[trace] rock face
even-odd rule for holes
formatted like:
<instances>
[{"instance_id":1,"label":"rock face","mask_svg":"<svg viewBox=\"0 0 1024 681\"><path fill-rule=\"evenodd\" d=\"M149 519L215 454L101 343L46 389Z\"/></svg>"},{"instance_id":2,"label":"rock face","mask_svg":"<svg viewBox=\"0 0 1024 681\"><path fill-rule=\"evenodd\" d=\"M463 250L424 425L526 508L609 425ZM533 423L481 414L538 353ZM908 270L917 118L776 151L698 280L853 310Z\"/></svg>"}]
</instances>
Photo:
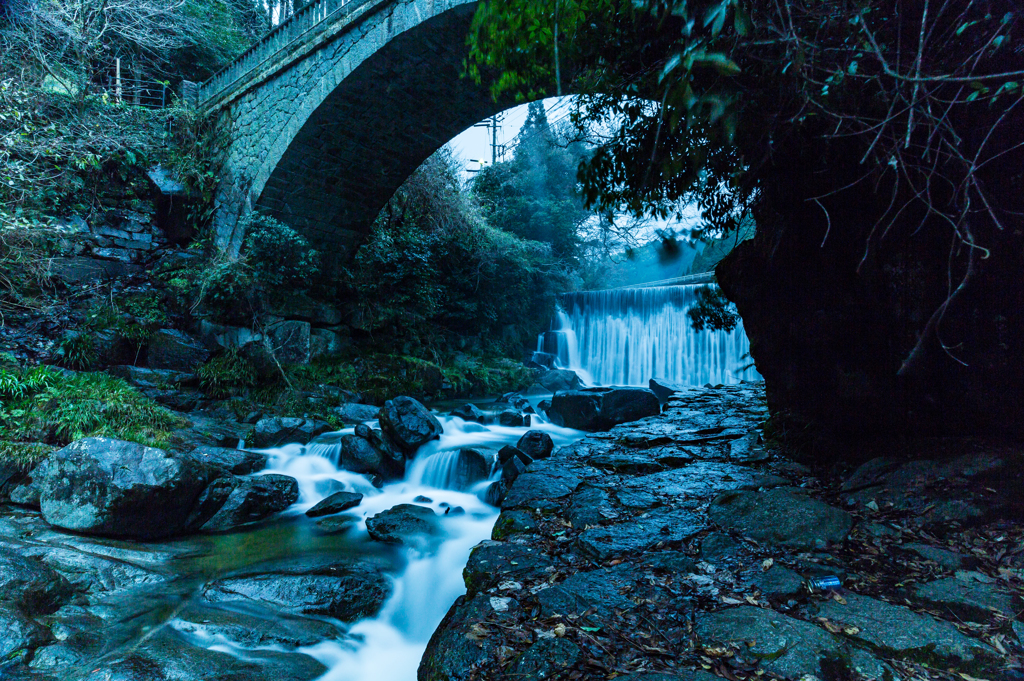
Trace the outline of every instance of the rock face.
<instances>
[{"instance_id":1,"label":"rock face","mask_svg":"<svg viewBox=\"0 0 1024 681\"><path fill-rule=\"evenodd\" d=\"M958 571L955 577L942 579L916 586L911 590L913 600L949 612L958 617L987 624L992 618L994 611L1011 618L1017 613L1024 611L1024 603L1018 598L997 586L991 578L981 573L966 571Z\"/></svg>"},{"instance_id":2,"label":"rock face","mask_svg":"<svg viewBox=\"0 0 1024 681\"><path fill-rule=\"evenodd\" d=\"M266 467L268 458L265 454L243 450L209 446L200 446L188 453L190 457L194 458L205 464L221 469L231 474L244 475L256 472Z\"/></svg>"},{"instance_id":3,"label":"rock face","mask_svg":"<svg viewBox=\"0 0 1024 681\"><path fill-rule=\"evenodd\" d=\"M13 606L30 615L44 615L54 612L70 599L73 594L72 586L65 578L37 559L25 557L6 548L0 548L0 604Z\"/></svg>"},{"instance_id":4,"label":"rock face","mask_svg":"<svg viewBox=\"0 0 1024 681\"><path fill-rule=\"evenodd\" d=\"M913 204L909 186L859 184L862 153L854 149L825 151L821 146L802 142L775 149L753 215L758 225L755 237L738 245L715 269L724 294L737 305L773 412L793 415L798 422L814 424L820 433L859 437L885 433L1005 435L1017 439L1024 433L1024 373L1019 369L1024 346L1024 232L978 225L973 236L992 256L974 260L976 270L960 294L944 310L941 325L927 325L949 296L949 283L964 280L969 252L950 254L950 241L939 217L908 210L890 225L891 207ZM993 183L992 205L1019 205L1019 188L1003 181L1010 169L995 163L984 181ZM912 362L906 362L923 334L924 342ZM885 239L874 238L879 224L887 225Z\"/></svg>"},{"instance_id":5,"label":"rock face","mask_svg":"<svg viewBox=\"0 0 1024 681\"><path fill-rule=\"evenodd\" d=\"M709 508L709 516L722 528L740 533L761 542L792 548L822 548L841 541L850 533L853 521L850 515L802 493L781 488L759 492L726 492L715 499Z\"/></svg>"},{"instance_id":6,"label":"rock face","mask_svg":"<svg viewBox=\"0 0 1024 681\"><path fill-rule=\"evenodd\" d=\"M172 329L162 329L153 333L149 341L147 353L147 364L154 369L163 369L184 372L193 372L210 357L210 353L202 343L180 331Z\"/></svg>"},{"instance_id":7,"label":"rock face","mask_svg":"<svg viewBox=\"0 0 1024 681\"><path fill-rule=\"evenodd\" d=\"M347 423L362 423L376 419L380 409L374 406L354 403L348 403L337 406L331 410Z\"/></svg>"},{"instance_id":8,"label":"rock face","mask_svg":"<svg viewBox=\"0 0 1024 681\"><path fill-rule=\"evenodd\" d=\"M262 419L257 422L253 433L251 446L259 449L277 447L291 443L305 444L317 436L333 430L329 424L313 419L309 419L289 417L274 417Z\"/></svg>"},{"instance_id":9,"label":"rock face","mask_svg":"<svg viewBox=\"0 0 1024 681\"><path fill-rule=\"evenodd\" d=\"M610 388L560 392L553 396L551 406L546 412L549 418L558 425L588 431L606 430L618 424L629 422L660 414L660 403L652 391L640 388Z\"/></svg>"},{"instance_id":10,"label":"rock face","mask_svg":"<svg viewBox=\"0 0 1024 681\"><path fill-rule=\"evenodd\" d=\"M367 519L366 524L368 533L373 539L386 543L408 544L417 542L420 538L435 534L438 532L437 517L432 509L414 504L400 504Z\"/></svg>"},{"instance_id":11,"label":"rock face","mask_svg":"<svg viewBox=\"0 0 1024 681\"><path fill-rule=\"evenodd\" d=\"M400 396L386 402L379 415L381 430L408 456L414 454L417 449L425 443L440 437L443 428L437 419L422 404L410 397Z\"/></svg>"},{"instance_id":12,"label":"rock face","mask_svg":"<svg viewBox=\"0 0 1024 681\"><path fill-rule=\"evenodd\" d=\"M211 468L187 456L176 456L158 449L107 438L87 438L75 442L50 455L44 478L40 481L40 505L44 517L51 525L78 532L141 539L150 539L177 534L184 529L192 507L212 476Z\"/></svg>"}]
</instances>

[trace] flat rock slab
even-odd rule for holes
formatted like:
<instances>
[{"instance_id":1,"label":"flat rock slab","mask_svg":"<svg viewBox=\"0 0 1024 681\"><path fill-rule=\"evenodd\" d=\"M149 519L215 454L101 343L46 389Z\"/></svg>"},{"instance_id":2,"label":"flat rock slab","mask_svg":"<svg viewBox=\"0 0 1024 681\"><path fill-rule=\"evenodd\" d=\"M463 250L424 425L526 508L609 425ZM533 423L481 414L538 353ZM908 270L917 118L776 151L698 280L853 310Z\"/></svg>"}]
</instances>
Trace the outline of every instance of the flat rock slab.
<instances>
[{"instance_id":1,"label":"flat rock slab","mask_svg":"<svg viewBox=\"0 0 1024 681\"><path fill-rule=\"evenodd\" d=\"M774 600L787 600L798 595L803 591L804 579L798 573L779 565L774 565L766 571L756 574L751 580L751 584L756 587L767 597Z\"/></svg>"},{"instance_id":2,"label":"flat rock slab","mask_svg":"<svg viewBox=\"0 0 1024 681\"><path fill-rule=\"evenodd\" d=\"M705 523L701 518L686 510L657 509L648 513L618 524L586 530L578 537L578 545L583 552L600 561L604 561L614 556L628 554L635 556L642 553L660 543L678 543L688 539L705 528Z\"/></svg>"},{"instance_id":3,"label":"flat rock slab","mask_svg":"<svg viewBox=\"0 0 1024 681\"><path fill-rule=\"evenodd\" d=\"M202 597L207 603L249 602L295 613L333 617L345 622L349 622L376 614L391 592L391 582L377 566L353 561L340 561L308 568L298 567L215 580L204 589Z\"/></svg>"},{"instance_id":4,"label":"flat rock slab","mask_svg":"<svg viewBox=\"0 0 1024 681\"><path fill-rule=\"evenodd\" d=\"M762 492L728 492L716 498L709 507L709 514L713 521L726 530L738 532L759 542L797 549L822 548L844 540L852 528L853 520L848 513L828 505L801 492L789 489L774 489Z\"/></svg>"},{"instance_id":5,"label":"flat rock slab","mask_svg":"<svg viewBox=\"0 0 1024 681\"><path fill-rule=\"evenodd\" d=\"M779 676L796 679L808 675L820 678L829 678L821 664L844 657L861 678L881 679L886 676L887 667L871 655L853 646L847 641L811 623L793 618L771 610L748 606L741 606L711 614L698 616L696 628L697 635L705 645L713 643L741 645L753 657L758 659L763 669Z\"/></svg>"},{"instance_id":6,"label":"flat rock slab","mask_svg":"<svg viewBox=\"0 0 1024 681\"><path fill-rule=\"evenodd\" d=\"M994 611L1011 618L1024 609L1024 604L1015 596L1001 590L988 578L983 575L981 580L972 577L978 573L960 571L955 577L942 579L917 586L911 590L912 600L936 607L941 611L951 613L956 616L978 622L990 622Z\"/></svg>"},{"instance_id":7,"label":"flat rock slab","mask_svg":"<svg viewBox=\"0 0 1024 681\"><path fill-rule=\"evenodd\" d=\"M574 665L583 655L583 651L574 643L564 638L555 638L551 639L540 639L532 645L514 661L512 669L513 678L530 679L545 679L556 678L560 673Z\"/></svg>"},{"instance_id":8,"label":"flat rock slab","mask_svg":"<svg viewBox=\"0 0 1024 681\"><path fill-rule=\"evenodd\" d=\"M532 463L527 471L517 477L502 503L502 510L533 506L540 502L548 502L568 496L584 479L586 474L564 461L556 459L547 459Z\"/></svg>"},{"instance_id":9,"label":"flat rock slab","mask_svg":"<svg viewBox=\"0 0 1024 681\"><path fill-rule=\"evenodd\" d=\"M548 575L546 570L552 563L551 558L535 548L519 544L491 541L487 541L480 544L472 550L463 574L467 588L470 594L492 588L507 580L522 582Z\"/></svg>"},{"instance_id":10,"label":"flat rock slab","mask_svg":"<svg viewBox=\"0 0 1024 681\"><path fill-rule=\"evenodd\" d=\"M565 580L537 593L535 597L540 606L541 617L551 617L557 615L569 617L579 617L592 610L588 618L598 619L610 616L616 609L623 610L631 609L635 604L623 593L633 590L636 586L633 567L625 564L612 568L604 568L587 572L580 572Z\"/></svg>"},{"instance_id":11,"label":"flat rock slab","mask_svg":"<svg viewBox=\"0 0 1024 681\"><path fill-rule=\"evenodd\" d=\"M879 600L847 592L844 596L845 604L832 599L815 603L809 609L811 616L823 618L834 624L844 627L852 639L892 655L925 662L947 662L972 663L978 655L995 655L995 651L977 640L967 637L951 624L914 611Z\"/></svg>"}]
</instances>

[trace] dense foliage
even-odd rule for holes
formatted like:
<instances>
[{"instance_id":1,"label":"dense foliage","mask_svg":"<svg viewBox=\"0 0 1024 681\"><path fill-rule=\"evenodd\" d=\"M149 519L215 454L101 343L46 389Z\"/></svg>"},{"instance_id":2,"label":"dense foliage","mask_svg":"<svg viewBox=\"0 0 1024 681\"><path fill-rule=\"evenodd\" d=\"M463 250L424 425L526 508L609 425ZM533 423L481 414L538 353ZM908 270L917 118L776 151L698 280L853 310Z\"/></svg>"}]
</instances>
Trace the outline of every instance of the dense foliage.
<instances>
[{"instance_id":1,"label":"dense foliage","mask_svg":"<svg viewBox=\"0 0 1024 681\"><path fill-rule=\"evenodd\" d=\"M516 353L549 322L555 294L565 286L565 273L552 257L550 244L522 238L489 225L471 199L460 187L457 167L446 151L441 151L419 168L391 199L376 222L366 243L360 249L351 270L351 285L367 331L402 352L434 358L462 349Z\"/></svg>"}]
</instances>

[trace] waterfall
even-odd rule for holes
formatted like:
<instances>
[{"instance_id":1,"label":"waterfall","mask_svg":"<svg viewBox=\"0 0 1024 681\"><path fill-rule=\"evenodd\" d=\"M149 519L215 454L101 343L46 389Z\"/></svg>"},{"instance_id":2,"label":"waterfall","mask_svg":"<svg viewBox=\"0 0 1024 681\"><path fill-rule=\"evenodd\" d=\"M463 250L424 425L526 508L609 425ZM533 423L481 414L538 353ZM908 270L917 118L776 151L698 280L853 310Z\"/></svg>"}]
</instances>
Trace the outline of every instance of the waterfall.
<instances>
[{"instance_id":1,"label":"waterfall","mask_svg":"<svg viewBox=\"0 0 1024 681\"><path fill-rule=\"evenodd\" d=\"M657 378L681 385L728 384L746 380L760 380L759 374L750 366L749 343L741 323L733 332L692 330L686 311L697 302L697 289L704 285L654 287L570 293L561 295L555 330L541 335L538 350L555 354L560 367L572 369L589 385L622 385L647 386L650 378Z\"/></svg>"}]
</instances>

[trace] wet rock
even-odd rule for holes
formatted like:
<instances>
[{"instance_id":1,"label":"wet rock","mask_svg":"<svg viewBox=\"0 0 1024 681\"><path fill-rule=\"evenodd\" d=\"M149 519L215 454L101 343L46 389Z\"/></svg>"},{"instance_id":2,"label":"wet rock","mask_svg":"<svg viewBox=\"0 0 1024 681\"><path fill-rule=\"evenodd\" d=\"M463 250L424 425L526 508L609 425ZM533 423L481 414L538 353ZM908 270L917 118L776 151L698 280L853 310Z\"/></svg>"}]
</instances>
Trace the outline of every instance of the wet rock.
<instances>
[{"instance_id":1,"label":"wet rock","mask_svg":"<svg viewBox=\"0 0 1024 681\"><path fill-rule=\"evenodd\" d=\"M451 411L451 416L458 417L466 421L481 423L486 423L486 413L472 404L468 403Z\"/></svg>"},{"instance_id":2,"label":"wet rock","mask_svg":"<svg viewBox=\"0 0 1024 681\"><path fill-rule=\"evenodd\" d=\"M363 499L363 495L359 493L341 491L333 494L325 498L304 513L309 517L318 517L335 514L355 507L359 505Z\"/></svg>"},{"instance_id":3,"label":"wet rock","mask_svg":"<svg viewBox=\"0 0 1024 681\"><path fill-rule=\"evenodd\" d=\"M67 580L50 567L36 558L26 557L7 548L0 547L0 604L5 604L19 608L29 615L42 615L54 612L72 597L72 586Z\"/></svg>"},{"instance_id":4,"label":"wet rock","mask_svg":"<svg viewBox=\"0 0 1024 681\"><path fill-rule=\"evenodd\" d=\"M583 386L578 376L574 371L568 370L550 370L540 374L536 381L547 390L553 393L561 391L571 391L578 390Z\"/></svg>"},{"instance_id":5,"label":"wet rock","mask_svg":"<svg viewBox=\"0 0 1024 681\"><path fill-rule=\"evenodd\" d=\"M12 608L0 604L0 675L4 674L7 664L12 664L22 660L27 657L38 648L51 642L53 637L49 630Z\"/></svg>"},{"instance_id":6,"label":"wet rock","mask_svg":"<svg viewBox=\"0 0 1024 681\"><path fill-rule=\"evenodd\" d=\"M770 454L760 443L760 434L756 431L751 431L746 436L730 441L729 460L740 463L758 463L766 461L770 458Z\"/></svg>"},{"instance_id":7,"label":"wet rock","mask_svg":"<svg viewBox=\"0 0 1024 681\"><path fill-rule=\"evenodd\" d=\"M675 575L683 575L695 572L698 568L696 559L680 551L658 551L645 553L640 559L642 563L649 566L654 569L668 572Z\"/></svg>"},{"instance_id":8,"label":"wet rock","mask_svg":"<svg viewBox=\"0 0 1024 681\"><path fill-rule=\"evenodd\" d=\"M788 480L776 476L755 474L750 468L726 463L700 461L681 468L623 480L615 492L620 504L635 508L646 508L667 501L695 509L703 506L703 500L730 490L756 490L788 484Z\"/></svg>"},{"instance_id":9,"label":"wet rock","mask_svg":"<svg viewBox=\"0 0 1024 681\"><path fill-rule=\"evenodd\" d=\"M657 378L651 378L649 381L649 388L662 403L666 402L669 398L678 393L687 392L689 388L672 382L665 379Z\"/></svg>"},{"instance_id":10,"label":"wet rock","mask_svg":"<svg viewBox=\"0 0 1024 681\"><path fill-rule=\"evenodd\" d=\"M266 331L267 336L274 349L274 357L278 362L294 364L306 364L310 361L313 348L311 344L311 326L308 322L295 320L286 320L268 325Z\"/></svg>"},{"instance_id":11,"label":"wet rock","mask_svg":"<svg viewBox=\"0 0 1024 681\"><path fill-rule=\"evenodd\" d=\"M741 606L710 614L697 615L696 633L704 645L714 644L739 645L745 656L757 659L764 670L781 677L797 679L809 675L819 678L831 678L832 674L826 672L831 661L846 659L854 678L885 679L891 672L883 663L866 653L853 647L843 639L807 622L795 619L771 610L748 606Z\"/></svg>"},{"instance_id":12,"label":"wet rock","mask_svg":"<svg viewBox=\"0 0 1024 681\"><path fill-rule=\"evenodd\" d=\"M574 665L584 656L580 647L565 638L539 639L533 644L513 662L512 672L516 677L526 679L545 679L558 678L560 674Z\"/></svg>"},{"instance_id":13,"label":"wet rock","mask_svg":"<svg viewBox=\"0 0 1024 681\"><path fill-rule=\"evenodd\" d=\"M735 561L741 554L743 549L741 544L725 534L714 532L707 535L700 544L700 555L703 560L712 564L723 564Z\"/></svg>"},{"instance_id":14,"label":"wet rock","mask_svg":"<svg viewBox=\"0 0 1024 681\"><path fill-rule=\"evenodd\" d=\"M86 676L78 677L84 681L207 681L243 680L248 681L312 681L326 673L326 667L308 655L267 650L247 650L244 659L231 653L212 650L190 644L181 634L169 627L163 627L144 639L128 653L104 659L99 665L92 667Z\"/></svg>"},{"instance_id":15,"label":"wet rock","mask_svg":"<svg viewBox=\"0 0 1024 681\"><path fill-rule=\"evenodd\" d=\"M948 550L924 544L904 544L898 547L901 550L913 554L918 557L935 563L947 569L956 570L967 567L976 562L973 558Z\"/></svg>"},{"instance_id":16,"label":"wet rock","mask_svg":"<svg viewBox=\"0 0 1024 681\"><path fill-rule=\"evenodd\" d=\"M501 505L507 493L507 486L504 481L501 480L490 483L480 496L481 500L488 504L496 507Z\"/></svg>"},{"instance_id":17,"label":"wet rock","mask_svg":"<svg viewBox=\"0 0 1024 681\"><path fill-rule=\"evenodd\" d=\"M582 551L596 560L604 561L614 556L629 555L636 555L649 549L660 543L676 543L684 541L704 529L705 524L697 515L684 510L658 509L619 524L585 530L578 536L577 543Z\"/></svg>"},{"instance_id":18,"label":"wet rock","mask_svg":"<svg viewBox=\"0 0 1024 681\"><path fill-rule=\"evenodd\" d=\"M298 482L289 476L274 474L249 477L222 478L211 484L200 503L213 504L222 499L215 513L198 527L205 532L225 531L247 524L261 521L284 510L297 501L299 495Z\"/></svg>"},{"instance_id":19,"label":"wet rock","mask_svg":"<svg viewBox=\"0 0 1024 681\"><path fill-rule=\"evenodd\" d=\"M779 565L772 565L767 571L756 573L750 581L751 584L760 590L762 594L772 600L785 601L795 597L804 591L804 580L798 573Z\"/></svg>"},{"instance_id":20,"label":"wet rock","mask_svg":"<svg viewBox=\"0 0 1024 681\"><path fill-rule=\"evenodd\" d=\"M546 459L550 456L554 448L553 442L550 436L545 432L536 430L530 430L521 437L517 443L516 448L527 455L530 460Z\"/></svg>"},{"instance_id":21,"label":"wet rock","mask_svg":"<svg viewBox=\"0 0 1024 681\"><path fill-rule=\"evenodd\" d=\"M583 483L573 492L568 511L568 518L574 528L582 529L588 526L597 526L620 517L619 513L611 502L610 493L604 488L587 483Z\"/></svg>"},{"instance_id":22,"label":"wet rock","mask_svg":"<svg viewBox=\"0 0 1024 681\"><path fill-rule=\"evenodd\" d=\"M501 480L510 486L514 483L519 476L526 471L526 464L517 456L512 456L506 460L502 467L502 475Z\"/></svg>"},{"instance_id":23,"label":"wet rock","mask_svg":"<svg viewBox=\"0 0 1024 681\"><path fill-rule=\"evenodd\" d=\"M673 673L657 672L641 672L633 674L628 674L617 678L621 681L715 681L720 678L708 672L694 670L681 670Z\"/></svg>"},{"instance_id":24,"label":"wet rock","mask_svg":"<svg viewBox=\"0 0 1024 681\"><path fill-rule=\"evenodd\" d=\"M593 456L588 459L588 463L597 468L604 470L626 475L640 475L654 473L664 470L665 466L661 463L648 455L632 452L612 452Z\"/></svg>"},{"instance_id":25,"label":"wet rock","mask_svg":"<svg viewBox=\"0 0 1024 681\"><path fill-rule=\"evenodd\" d=\"M464 448L453 454L457 457L454 464L449 469L446 479L439 485L445 489L462 490L467 490L477 483L488 478L492 467L492 458L481 451L476 449Z\"/></svg>"},{"instance_id":26,"label":"wet rock","mask_svg":"<svg viewBox=\"0 0 1024 681\"><path fill-rule=\"evenodd\" d=\"M529 416L515 410L505 410L498 414L497 419L498 424L507 427L521 427L529 425Z\"/></svg>"},{"instance_id":27,"label":"wet rock","mask_svg":"<svg viewBox=\"0 0 1024 681\"><path fill-rule=\"evenodd\" d=\"M540 607L540 616L545 617L560 615L571 619L575 616L584 621L590 621L598 623L605 618L611 617L616 609L625 611L633 608L636 604L626 595L636 589L632 565L624 564L611 568L603 568L587 572L579 572L565 580L537 593L535 597Z\"/></svg>"},{"instance_id":28,"label":"wet rock","mask_svg":"<svg viewBox=\"0 0 1024 681\"><path fill-rule=\"evenodd\" d=\"M243 612L193 603L178 611L169 623L175 630L191 635L220 636L246 648L279 646L293 649L302 646L312 646L325 640L341 638L344 632L335 624L317 619L288 616L275 611L257 609L253 612Z\"/></svg>"},{"instance_id":29,"label":"wet rock","mask_svg":"<svg viewBox=\"0 0 1024 681\"><path fill-rule=\"evenodd\" d=\"M878 508L895 510L912 516L911 523L940 533L948 532L960 527L976 525L991 518L1010 517L1024 513L1024 498L1020 493L1024 468L1021 453L1012 449L991 447L983 451L943 460L918 460L906 462L882 458L873 460L863 465L843 484L844 502L852 507L865 507L873 502ZM991 490L980 496L979 489Z\"/></svg>"},{"instance_id":30,"label":"wet rock","mask_svg":"<svg viewBox=\"0 0 1024 681\"><path fill-rule=\"evenodd\" d=\"M251 446L257 449L263 449L277 447L290 443L307 444L317 436L332 431L333 427L328 423L312 419L289 417L270 417L258 421L253 432Z\"/></svg>"},{"instance_id":31,"label":"wet rock","mask_svg":"<svg viewBox=\"0 0 1024 681\"><path fill-rule=\"evenodd\" d=\"M634 421L660 413L660 404L656 396L650 390L639 388L614 388L568 391L555 394L552 399L552 405L547 414L552 421L558 425L581 430L593 431L606 430L618 424Z\"/></svg>"},{"instance_id":32,"label":"wet rock","mask_svg":"<svg viewBox=\"0 0 1024 681\"><path fill-rule=\"evenodd\" d=\"M1011 619L1018 613L1024 611L1024 603L1012 594L1001 590L991 578L977 572L958 571L956 576L918 585L911 589L911 600L933 606L943 613L950 613L956 617L983 623L991 621L994 612L999 612Z\"/></svg>"},{"instance_id":33,"label":"wet rock","mask_svg":"<svg viewBox=\"0 0 1024 681\"><path fill-rule=\"evenodd\" d=\"M514 447L510 445L504 445L498 452L498 460L499 464L503 465L513 458L519 458L525 465L529 465L533 459L517 447Z\"/></svg>"},{"instance_id":34,"label":"wet rock","mask_svg":"<svg viewBox=\"0 0 1024 681\"><path fill-rule=\"evenodd\" d=\"M439 530L437 517L434 511L429 508L412 504L400 504L366 519L367 530L371 538L386 543L408 544L415 543L420 538L437 534Z\"/></svg>"},{"instance_id":35,"label":"wet rock","mask_svg":"<svg viewBox=\"0 0 1024 681\"><path fill-rule=\"evenodd\" d=\"M512 392L504 394L494 402L497 404L507 404L513 409L528 414L534 413L532 406L524 396L517 392Z\"/></svg>"},{"instance_id":36,"label":"wet rock","mask_svg":"<svg viewBox=\"0 0 1024 681\"><path fill-rule=\"evenodd\" d=\"M481 678L500 678L501 670L494 669L480 673L481 668L494 663L499 657L499 648L502 644L502 637L495 635L499 629L495 624L510 627L515 624L521 609L513 598L501 612L495 610L486 594L478 594L470 598L462 595L450 609L432 636L425 650L417 675L418 681L468 681Z\"/></svg>"},{"instance_id":37,"label":"wet rock","mask_svg":"<svg viewBox=\"0 0 1024 681\"><path fill-rule=\"evenodd\" d=\"M107 367L106 372L114 376L124 379L136 387L144 389L158 389L169 390L176 389L184 385L193 385L196 381L196 374L166 369L158 369L128 365L116 365Z\"/></svg>"},{"instance_id":38,"label":"wet rock","mask_svg":"<svg viewBox=\"0 0 1024 681\"><path fill-rule=\"evenodd\" d=\"M244 450L210 446L200 446L188 453L189 456L203 463L235 475L247 475L261 470L267 466L268 456L262 453Z\"/></svg>"},{"instance_id":39,"label":"wet rock","mask_svg":"<svg viewBox=\"0 0 1024 681\"><path fill-rule=\"evenodd\" d=\"M362 423L376 419L381 408L375 406L353 403L346 403L333 408L332 412L340 418L346 423Z\"/></svg>"},{"instance_id":40,"label":"wet rock","mask_svg":"<svg viewBox=\"0 0 1024 681\"><path fill-rule=\"evenodd\" d=\"M809 612L815 617L822 617L839 626L848 627L845 631L853 639L891 655L927 662L940 661L958 663L971 663L978 656L995 655L995 651L984 644L961 633L952 624L913 611L908 608L852 593L844 593L845 604L832 599L813 603Z\"/></svg>"},{"instance_id":41,"label":"wet rock","mask_svg":"<svg viewBox=\"0 0 1024 681\"><path fill-rule=\"evenodd\" d=\"M210 357L210 352L201 342L182 332L174 329L160 329L152 334L148 342L147 357L147 365L153 369L192 373Z\"/></svg>"},{"instance_id":42,"label":"wet rock","mask_svg":"<svg viewBox=\"0 0 1024 681\"><path fill-rule=\"evenodd\" d=\"M87 438L75 442L52 454L47 460L46 472L40 483L40 505L44 518L52 525L77 532L130 538L151 539L176 534L183 530L195 502L213 474L212 469L187 456L176 456L155 448L108 438Z\"/></svg>"},{"instance_id":43,"label":"wet rock","mask_svg":"<svg viewBox=\"0 0 1024 681\"><path fill-rule=\"evenodd\" d=\"M496 522L492 531L492 539L500 541L519 534L527 534L536 532L538 524L532 513L528 511L508 511L501 514Z\"/></svg>"},{"instance_id":44,"label":"wet rock","mask_svg":"<svg viewBox=\"0 0 1024 681\"><path fill-rule=\"evenodd\" d=\"M781 488L760 492L728 492L717 497L709 508L709 515L713 521L726 530L738 532L759 542L792 548L822 548L845 539L852 527L852 516L800 492Z\"/></svg>"},{"instance_id":45,"label":"wet rock","mask_svg":"<svg viewBox=\"0 0 1024 681\"><path fill-rule=\"evenodd\" d=\"M472 550L463 574L469 595L496 587L502 582L509 581L521 582L546 576L547 570L552 564L551 558L537 549L522 545L495 541L483 541Z\"/></svg>"},{"instance_id":46,"label":"wet rock","mask_svg":"<svg viewBox=\"0 0 1024 681\"><path fill-rule=\"evenodd\" d=\"M408 456L413 455L420 446L434 439L438 439L443 431L443 427L430 411L419 402L410 397L400 396L386 402L379 415L380 426L385 435L393 442Z\"/></svg>"},{"instance_id":47,"label":"wet rock","mask_svg":"<svg viewBox=\"0 0 1024 681\"><path fill-rule=\"evenodd\" d=\"M534 508L540 505L548 505L556 500L569 496L584 478L572 468L553 458L532 463L529 471L520 475L510 487L502 503L502 509L512 509L521 507Z\"/></svg>"},{"instance_id":48,"label":"wet rock","mask_svg":"<svg viewBox=\"0 0 1024 681\"><path fill-rule=\"evenodd\" d=\"M206 586L201 598L208 603L251 602L287 612L333 617L345 622L350 622L376 614L390 594L391 586L389 579L378 567L370 563L347 560L342 560L316 565L302 565L286 566L269 571L215 580Z\"/></svg>"}]
</instances>

